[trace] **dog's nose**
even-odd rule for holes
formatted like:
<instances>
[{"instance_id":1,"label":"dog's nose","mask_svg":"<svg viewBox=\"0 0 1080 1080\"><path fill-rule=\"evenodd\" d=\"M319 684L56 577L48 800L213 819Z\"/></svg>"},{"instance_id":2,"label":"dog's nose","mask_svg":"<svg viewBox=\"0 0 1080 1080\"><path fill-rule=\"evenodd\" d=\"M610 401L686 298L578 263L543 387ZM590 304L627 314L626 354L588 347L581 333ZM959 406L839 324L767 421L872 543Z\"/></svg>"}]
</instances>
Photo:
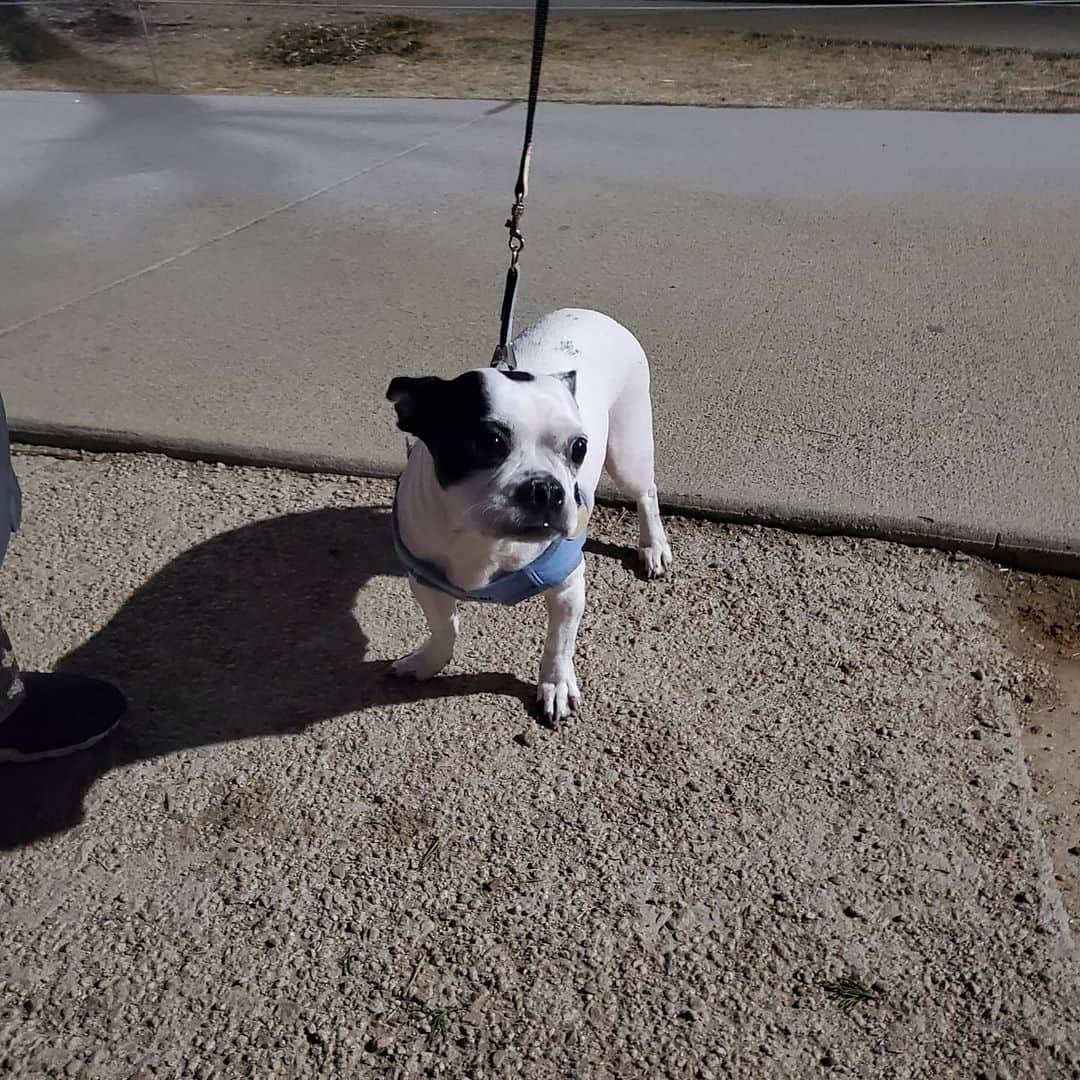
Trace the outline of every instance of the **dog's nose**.
<instances>
[{"instance_id":1,"label":"dog's nose","mask_svg":"<svg viewBox=\"0 0 1080 1080\"><path fill-rule=\"evenodd\" d=\"M562 485L552 476L540 476L531 478L520 485L517 490L516 495L518 503L529 509L540 510L558 510L564 503L565 495Z\"/></svg>"}]
</instances>

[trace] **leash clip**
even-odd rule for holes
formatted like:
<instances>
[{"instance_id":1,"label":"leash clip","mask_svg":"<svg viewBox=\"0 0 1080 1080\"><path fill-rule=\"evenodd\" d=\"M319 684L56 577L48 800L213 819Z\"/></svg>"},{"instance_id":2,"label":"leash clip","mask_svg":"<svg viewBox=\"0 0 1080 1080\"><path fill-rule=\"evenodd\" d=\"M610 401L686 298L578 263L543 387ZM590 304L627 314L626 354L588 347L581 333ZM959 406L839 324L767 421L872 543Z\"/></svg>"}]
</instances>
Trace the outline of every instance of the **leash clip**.
<instances>
[{"instance_id":1,"label":"leash clip","mask_svg":"<svg viewBox=\"0 0 1080 1080\"><path fill-rule=\"evenodd\" d=\"M517 366L515 351L512 343L507 343L509 344L496 346L493 355L491 363L491 367L496 368L500 368L511 371L516 370Z\"/></svg>"},{"instance_id":2,"label":"leash clip","mask_svg":"<svg viewBox=\"0 0 1080 1080\"><path fill-rule=\"evenodd\" d=\"M525 245L525 239L520 230L520 223L525 209L524 194L518 194L511 210L511 215L504 225L509 231L509 248L515 257L522 251Z\"/></svg>"}]
</instances>

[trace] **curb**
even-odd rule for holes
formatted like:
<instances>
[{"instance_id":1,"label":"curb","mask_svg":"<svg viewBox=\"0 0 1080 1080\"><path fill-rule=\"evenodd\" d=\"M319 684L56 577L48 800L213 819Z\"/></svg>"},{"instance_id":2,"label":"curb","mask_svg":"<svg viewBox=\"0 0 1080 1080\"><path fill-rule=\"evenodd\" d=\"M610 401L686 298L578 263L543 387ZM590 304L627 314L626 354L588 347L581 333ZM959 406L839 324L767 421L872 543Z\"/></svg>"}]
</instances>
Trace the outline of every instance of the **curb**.
<instances>
[{"instance_id":1,"label":"curb","mask_svg":"<svg viewBox=\"0 0 1080 1080\"><path fill-rule=\"evenodd\" d=\"M659 501L663 512L723 523L765 527L815 535L832 535L881 540L911 546L968 554L1023 570L1080 578L1080 541L1053 536L992 531L973 524L885 514L834 512L800 500L778 500L770 505L737 498L710 500L699 494L661 491ZM374 460L327 454L290 453L266 447L243 446L223 442L149 437L135 433L8 419L12 443L103 453L156 453L182 460L386 479L395 478L400 470ZM600 486L599 501L607 506L626 507L632 504L607 485Z\"/></svg>"}]
</instances>

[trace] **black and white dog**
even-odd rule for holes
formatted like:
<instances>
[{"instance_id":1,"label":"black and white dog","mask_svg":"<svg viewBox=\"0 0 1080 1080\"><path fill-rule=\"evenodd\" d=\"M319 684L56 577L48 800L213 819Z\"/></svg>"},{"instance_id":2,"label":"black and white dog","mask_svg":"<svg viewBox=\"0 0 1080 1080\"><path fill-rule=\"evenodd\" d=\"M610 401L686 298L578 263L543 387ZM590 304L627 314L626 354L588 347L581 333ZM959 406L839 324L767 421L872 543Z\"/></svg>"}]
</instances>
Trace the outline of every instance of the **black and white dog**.
<instances>
[{"instance_id":1,"label":"black and white dog","mask_svg":"<svg viewBox=\"0 0 1080 1080\"><path fill-rule=\"evenodd\" d=\"M671 550L658 512L648 363L642 347L628 330L601 313L564 309L541 319L514 341L517 370L488 368L466 372L456 378L393 378L386 395L396 408L399 428L417 437L398 485L394 511L395 543L429 627L429 637L417 650L393 664L395 674L424 680L436 675L451 660L458 631L457 600L481 600L511 603L542 593L548 609L547 637L540 669L538 699L548 720L564 720L581 700L572 657L585 601L585 571L580 551L602 468L637 505L641 567L648 578L662 576L671 564Z\"/></svg>"}]
</instances>

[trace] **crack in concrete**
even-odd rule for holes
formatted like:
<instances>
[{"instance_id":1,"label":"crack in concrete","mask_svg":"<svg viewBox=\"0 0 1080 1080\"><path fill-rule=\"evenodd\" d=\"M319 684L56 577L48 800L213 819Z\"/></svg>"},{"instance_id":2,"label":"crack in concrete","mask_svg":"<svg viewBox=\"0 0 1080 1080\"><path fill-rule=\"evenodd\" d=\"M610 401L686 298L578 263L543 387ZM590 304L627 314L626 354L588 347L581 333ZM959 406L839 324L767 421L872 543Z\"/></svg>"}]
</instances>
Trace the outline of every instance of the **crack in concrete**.
<instances>
[{"instance_id":1,"label":"crack in concrete","mask_svg":"<svg viewBox=\"0 0 1080 1080\"><path fill-rule=\"evenodd\" d=\"M218 234L60 304L4 327L0 327L0 339L137 279L148 275L281 214L312 201L328 193L373 173L434 144L443 138L465 130L484 120L492 113L488 109L465 122L457 124L447 130L430 135L409 147L345 177L298 197Z\"/></svg>"}]
</instances>

